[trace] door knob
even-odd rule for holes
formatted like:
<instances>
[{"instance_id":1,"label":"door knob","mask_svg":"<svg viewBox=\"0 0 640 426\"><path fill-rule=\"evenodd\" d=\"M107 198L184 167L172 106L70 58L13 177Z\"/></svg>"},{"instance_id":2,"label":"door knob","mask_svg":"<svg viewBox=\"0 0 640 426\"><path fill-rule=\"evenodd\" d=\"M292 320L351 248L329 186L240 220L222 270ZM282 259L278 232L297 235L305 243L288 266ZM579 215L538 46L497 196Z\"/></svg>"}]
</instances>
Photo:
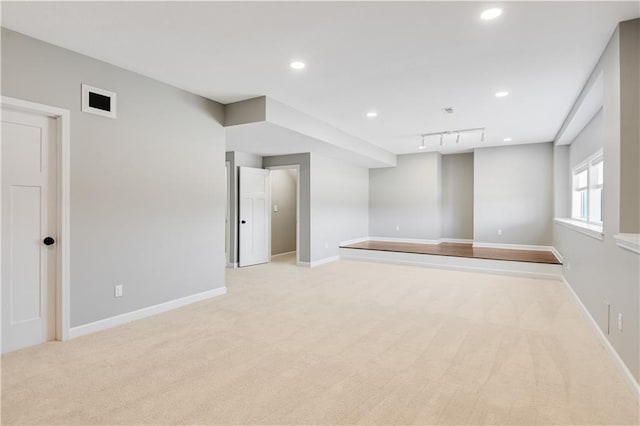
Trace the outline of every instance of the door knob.
<instances>
[{"instance_id":1,"label":"door knob","mask_svg":"<svg viewBox=\"0 0 640 426\"><path fill-rule=\"evenodd\" d=\"M49 246L54 244L55 242L54 238L50 237L45 237L43 241L44 245Z\"/></svg>"},{"instance_id":2,"label":"door knob","mask_svg":"<svg viewBox=\"0 0 640 426\"><path fill-rule=\"evenodd\" d=\"M245 224L247 222L245 220L241 220L241 224Z\"/></svg>"}]
</instances>

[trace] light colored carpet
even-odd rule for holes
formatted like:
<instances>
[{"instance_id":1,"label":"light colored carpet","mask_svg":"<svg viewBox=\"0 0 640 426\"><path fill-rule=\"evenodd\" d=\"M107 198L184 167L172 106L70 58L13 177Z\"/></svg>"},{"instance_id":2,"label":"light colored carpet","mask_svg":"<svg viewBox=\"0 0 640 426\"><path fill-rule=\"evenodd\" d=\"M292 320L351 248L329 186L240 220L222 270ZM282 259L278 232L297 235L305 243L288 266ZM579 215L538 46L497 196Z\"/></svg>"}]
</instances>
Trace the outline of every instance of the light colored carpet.
<instances>
[{"instance_id":1,"label":"light colored carpet","mask_svg":"<svg viewBox=\"0 0 640 426\"><path fill-rule=\"evenodd\" d=\"M563 285L558 282L343 260L312 269L296 268L286 256L269 265L227 271L228 295L65 343L53 342L2 356L2 419L4 424L229 424L616 424L638 424L638 404Z\"/></svg>"}]
</instances>

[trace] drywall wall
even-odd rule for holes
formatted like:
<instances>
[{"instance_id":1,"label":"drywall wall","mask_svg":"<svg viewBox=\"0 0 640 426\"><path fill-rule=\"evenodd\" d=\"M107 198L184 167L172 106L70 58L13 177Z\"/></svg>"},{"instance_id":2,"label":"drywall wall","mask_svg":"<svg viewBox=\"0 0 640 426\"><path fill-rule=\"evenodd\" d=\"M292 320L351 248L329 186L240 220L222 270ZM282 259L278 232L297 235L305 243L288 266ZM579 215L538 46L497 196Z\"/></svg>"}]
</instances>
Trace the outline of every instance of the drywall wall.
<instances>
[{"instance_id":1,"label":"drywall wall","mask_svg":"<svg viewBox=\"0 0 640 426\"><path fill-rule=\"evenodd\" d=\"M368 235L369 215L368 211L369 197L369 173L368 169L337 160L324 157L316 154L311 154L311 263L338 256L339 252L338 248L340 242L364 237Z\"/></svg>"},{"instance_id":2,"label":"drywall wall","mask_svg":"<svg viewBox=\"0 0 640 426\"><path fill-rule=\"evenodd\" d=\"M295 168L293 169L275 169L270 172L271 194L271 254L274 255L291 252L296 250L296 222L297 172Z\"/></svg>"},{"instance_id":3,"label":"drywall wall","mask_svg":"<svg viewBox=\"0 0 640 426\"><path fill-rule=\"evenodd\" d=\"M472 152L462 154L442 155L442 205L441 215L442 221L442 230L441 237L447 239L473 239L473 200L474 174L473 169L474 161Z\"/></svg>"},{"instance_id":4,"label":"drywall wall","mask_svg":"<svg viewBox=\"0 0 640 426\"><path fill-rule=\"evenodd\" d=\"M555 218L566 218L571 216L571 208L570 203L571 192L570 157L570 145L555 145L553 155L553 170L554 204L554 209L553 213Z\"/></svg>"},{"instance_id":5,"label":"drywall wall","mask_svg":"<svg viewBox=\"0 0 640 426\"><path fill-rule=\"evenodd\" d=\"M269 156L263 157L263 167L267 168L275 166L299 166L299 172L298 176L299 182L299 224L298 229L300 234L298 239L299 245L297 248L299 261L304 264L309 264L311 261L311 153L304 153L302 154L296 154L276 156Z\"/></svg>"},{"instance_id":6,"label":"drywall wall","mask_svg":"<svg viewBox=\"0 0 640 426\"><path fill-rule=\"evenodd\" d=\"M70 286L70 318L72 327L224 286L224 220L225 212L223 107L219 104L145 77L2 28L2 95L69 109L71 113L70 226L71 281ZM81 87L82 83L117 92L117 120L81 112ZM124 297L114 299L114 287L117 283L124 285Z\"/></svg>"},{"instance_id":7,"label":"drywall wall","mask_svg":"<svg viewBox=\"0 0 640 426\"><path fill-rule=\"evenodd\" d=\"M625 89L621 91L620 100L621 106L620 129L620 224L620 232L627 233L640 233L640 118L640 18L621 23L619 28L620 34L620 85Z\"/></svg>"},{"instance_id":8,"label":"drywall wall","mask_svg":"<svg viewBox=\"0 0 640 426\"><path fill-rule=\"evenodd\" d=\"M238 238L238 221L239 201L238 197L239 179L238 167L245 167L262 168L262 157L253 154L236 151L230 151L225 153L225 158L231 168L231 178L229 182L230 200L230 210L229 214L230 220L230 236L229 247L230 255L227 264L231 266L237 266L239 257Z\"/></svg>"},{"instance_id":9,"label":"drywall wall","mask_svg":"<svg viewBox=\"0 0 640 426\"><path fill-rule=\"evenodd\" d=\"M569 174L571 177L573 168L604 147L604 126L602 109L600 110L576 137L569 146L569 167L570 165Z\"/></svg>"},{"instance_id":10,"label":"drywall wall","mask_svg":"<svg viewBox=\"0 0 640 426\"><path fill-rule=\"evenodd\" d=\"M613 236L620 232L621 136L621 110L630 107L621 101L621 94L630 90L621 79L621 46L625 41L620 39L631 36L628 31L621 33L618 28L613 35L587 83L591 85L602 72L604 83L604 96L602 112L602 133L604 165L604 213L603 240L592 238L556 223L553 228L553 244L563 257L563 272L566 279L637 381L640 381L640 255L617 246ZM617 317L619 313L623 315L623 331L617 328ZM572 149L577 150L581 140L576 140ZM639 25L640 20L635 19L631 24ZM572 110L579 108L577 103ZM610 316L607 308L610 304Z\"/></svg>"},{"instance_id":11,"label":"drywall wall","mask_svg":"<svg viewBox=\"0 0 640 426\"><path fill-rule=\"evenodd\" d=\"M535 245L550 246L552 239L553 190L553 143L532 144L478 149L474 153L474 242L483 243ZM502 236L497 232L502 230Z\"/></svg>"},{"instance_id":12,"label":"drywall wall","mask_svg":"<svg viewBox=\"0 0 640 426\"><path fill-rule=\"evenodd\" d=\"M373 237L382 237L430 240L439 239L441 235L441 215L440 211L441 197L441 155L436 153L397 155L397 166L392 168L369 169L369 221L369 234Z\"/></svg>"}]
</instances>

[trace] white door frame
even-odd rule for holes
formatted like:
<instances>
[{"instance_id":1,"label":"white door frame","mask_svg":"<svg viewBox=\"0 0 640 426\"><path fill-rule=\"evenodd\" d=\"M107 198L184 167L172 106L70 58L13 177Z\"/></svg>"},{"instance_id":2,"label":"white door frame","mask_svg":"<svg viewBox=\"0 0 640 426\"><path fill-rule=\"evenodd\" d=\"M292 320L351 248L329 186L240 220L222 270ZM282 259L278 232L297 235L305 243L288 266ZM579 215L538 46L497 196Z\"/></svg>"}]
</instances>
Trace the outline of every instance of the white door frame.
<instances>
[{"instance_id":1,"label":"white door frame","mask_svg":"<svg viewBox=\"0 0 640 426\"><path fill-rule=\"evenodd\" d=\"M226 267L233 267L233 263L231 257L231 224L232 220L231 215L231 181L232 177L231 168L231 161L225 161L225 178L226 186L225 190L226 196L225 227L225 239L226 243L225 247L226 263Z\"/></svg>"},{"instance_id":2,"label":"white door frame","mask_svg":"<svg viewBox=\"0 0 640 426\"><path fill-rule=\"evenodd\" d=\"M275 166L265 167L265 169L269 170L296 169L296 265L300 265L300 229L299 231L300 219L300 165L295 164L293 165ZM271 258L271 235L272 229L270 225L269 236L269 258ZM272 211L272 207L270 204L269 212L270 222L271 222ZM269 196L270 200L272 199L271 194L271 182L270 180L269 189Z\"/></svg>"},{"instance_id":3,"label":"white door frame","mask_svg":"<svg viewBox=\"0 0 640 426\"><path fill-rule=\"evenodd\" d=\"M57 236L56 241L57 251L56 294L56 340L69 340L70 318L70 238L70 131L70 110L27 101L6 96L2 96L1 101L2 108L23 112L51 117L56 119L57 127L57 215ZM0 272L2 267L2 257L0 251Z\"/></svg>"}]
</instances>

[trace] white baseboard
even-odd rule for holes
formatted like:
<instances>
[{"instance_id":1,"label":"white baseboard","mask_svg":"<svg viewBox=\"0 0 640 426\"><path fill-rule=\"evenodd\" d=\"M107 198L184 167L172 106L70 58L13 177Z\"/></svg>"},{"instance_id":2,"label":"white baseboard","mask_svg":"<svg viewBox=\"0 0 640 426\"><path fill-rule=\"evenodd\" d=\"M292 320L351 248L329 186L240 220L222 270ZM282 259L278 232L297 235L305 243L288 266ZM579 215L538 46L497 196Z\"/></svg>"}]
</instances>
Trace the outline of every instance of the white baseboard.
<instances>
[{"instance_id":1,"label":"white baseboard","mask_svg":"<svg viewBox=\"0 0 640 426\"><path fill-rule=\"evenodd\" d=\"M431 244L438 244L442 241L439 239L420 239L406 238L384 237L370 237L366 240L375 241L389 242L406 243Z\"/></svg>"},{"instance_id":2,"label":"white baseboard","mask_svg":"<svg viewBox=\"0 0 640 426\"><path fill-rule=\"evenodd\" d=\"M367 237L364 237L348 240L340 242L339 245L340 246L358 243L367 241L371 240L371 237L365 236Z\"/></svg>"},{"instance_id":3,"label":"white baseboard","mask_svg":"<svg viewBox=\"0 0 640 426\"><path fill-rule=\"evenodd\" d=\"M552 280L561 280L562 274L562 265L485 259L432 255L426 254L394 252L340 248L340 259L345 259L380 262L444 269L448 269L472 272L476 272Z\"/></svg>"},{"instance_id":4,"label":"white baseboard","mask_svg":"<svg viewBox=\"0 0 640 426\"><path fill-rule=\"evenodd\" d=\"M231 269L239 267L237 263L227 263L226 266L227 268L231 268Z\"/></svg>"},{"instance_id":5,"label":"white baseboard","mask_svg":"<svg viewBox=\"0 0 640 426\"><path fill-rule=\"evenodd\" d=\"M294 254L296 253L295 249L294 251L286 252L273 255L271 255L271 258L284 256Z\"/></svg>"},{"instance_id":6,"label":"white baseboard","mask_svg":"<svg viewBox=\"0 0 640 426\"><path fill-rule=\"evenodd\" d=\"M543 251L552 251L554 247L550 246L533 245L513 244L491 243L473 242L473 248L493 248L516 249L524 250Z\"/></svg>"},{"instance_id":7,"label":"white baseboard","mask_svg":"<svg viewBox=\"0 0 640 426\"><path fill-rule=\"evenodd\" d=\"M341 256L332 256L326 258L310 262L297 262L297 266L305 267L309 267L312 268L318 266L335 261L339 260Z\"/></svg>"},{"instance_id":8,"label":"white baseboard","mask_svg":"<svg viewBox=\"0 0 640 426\"><path fill-rule=\"evenodd\" d=\"M312 261L310 265L311 267L315 267L321 265L339 260L340 258L340 256L336 255L337 256L333 256L322 259L316 261Z\"/></svg>"},{"instance_id":9,"label":"white baseboard","mask_svg":"<svg viewBox=\"0 0 640 426\"><path fill-rule=\"evenodd\" d=\"M474 240L470 239L466 239L448 238L440 238L439 240L440 242L449 243L457 243L472 244Z\"/></svg>"},{"instance_id":10,"label":"white baseboard","mask_svg":"<svg viewBox=\"0 0 640 426\"><path fill-rule=\"evenodd\" d=\"M104 330L165 312L197 302L221 295L226 294L226 287L221 287L200 293L166 302L119 315L74 327L69 330L69 340L74 338Z\"/></svg>"},{"instance_id":11,"label":"white baseboard","mask_svg":"<svg viewBox=\"0 0 640 426\"><path fill-rule=\"evenodd\" d=\"M588 310L574 290L563 275L562 281L578 304L582 312L586 318L601 344L611 357L615 365L625 380L629 385L636 398L640 400L640 385L635 378L608 339Z\"/></svg>"},{"instance_id":12,"label":"white baseboard","mask_svg":"<svg viewBox=\"0 0 640 426\"><path fill-rule=\"evenodd\" d=\"M554 247L552 245L551 250L552 252L556 257L560 263L563 263L563 258L559 251Z\"/></svg>"}]
</instances>

